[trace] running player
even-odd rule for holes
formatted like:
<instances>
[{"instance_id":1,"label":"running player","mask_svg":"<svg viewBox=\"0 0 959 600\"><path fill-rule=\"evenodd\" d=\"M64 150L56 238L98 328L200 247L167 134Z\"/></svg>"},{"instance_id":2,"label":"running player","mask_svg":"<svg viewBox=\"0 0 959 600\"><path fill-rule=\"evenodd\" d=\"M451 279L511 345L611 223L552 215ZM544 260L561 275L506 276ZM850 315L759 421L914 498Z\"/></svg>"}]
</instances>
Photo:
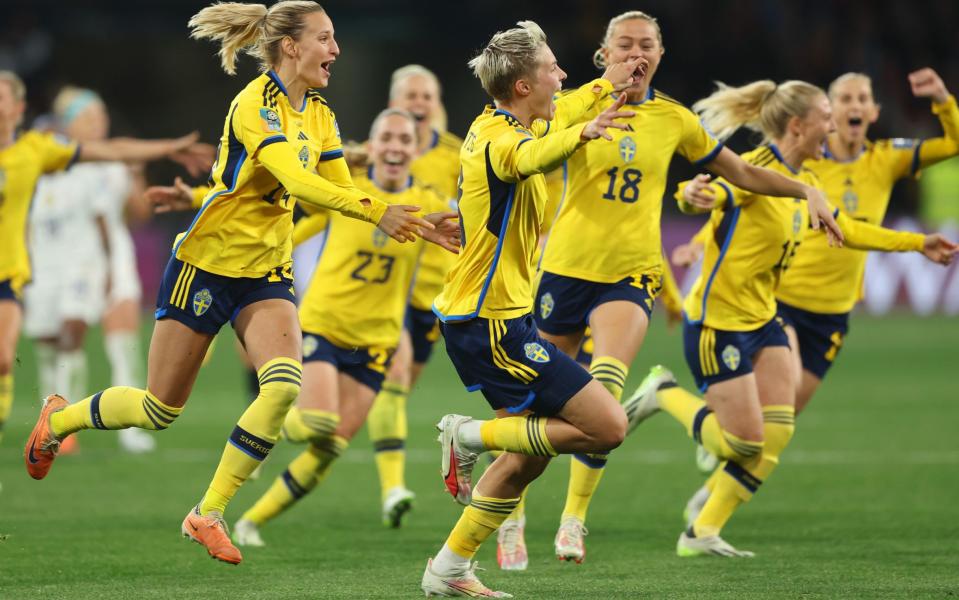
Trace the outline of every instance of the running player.
<instances>
[{"instance_id":1,"label":"running player","mask_svg":"<svg viewBox=\"0 0 959 600\"><path fill-rule=\"evenodd\" d=\"M386 204L352 186L332 111L317 90L329 84L330 68L340 54L329 15L315 2L291 0L272 5L221 3L204 8L189 21L193 37L218 40L223 69L233 75L237 55L242 49L258 58L263 71L234 98L226 118L209 193L189 229L177 238L159 292L155 326L148 363L147 389L111 387L69 406L61 396L48 396L26 448L25 461L29 474L39 480L47 475L62 439L78 430L138 428L160 430L168 428L181 413L211 339L228 320L234 326L259 374L259 395L245 411L230 436L208 490L182 521L182 535L205 546L210 556L235 565L243 559L227 534L223 513L233 495L274 446L286 413L300 390L301 336L291 289L290 258L293 198L306 205L336 210L348 216L375 224L398 241L414 241L418 232L430 235L433 224L412 214L417 207Z\"/></svg>"},{"instance_id":2,"label":"running player","mask_svg":"<svg viewBox=\"0 0 959 600\"><path fill-rule=\"evenodd\" d=\"M692 525L680 535L677 545L678 556L714 555L748 557L753 553L735 549L718 535L738 506L748 501L773 471L793 434L796 375L783 321L777 317L774 292L784 272L789 268L809 226L802 200L776 199L743 190L723 178L711 183L708 176L702 175L681 186L677 196L684 211L713 207L703 270L685 301L684 345L687 362L706 402L678 387L670 371L656 366L625 406L637 423L663 409L679 421L693 439L726 461L718 473L712 495ZM708 127L723 140L743 125L763 133L767 144L745 154L744 159L816 186L817 178L801 165L807 160L821 157L824 138L835 129L828 97L817 87L801 81L761 81L737 88L721 85L716 93L694 105ZM837 211L837 221L850 247L896 251L921 251L932 260L948 262L957 248L939 236L896 232L856 221Z\"/></svg>"},{"instance_id":3,"label":"running player","mask_svg":"<svg viewBox=\"0 0 959 600\"><path fill-rule=\"evenodd\" d=\"M239 545L263 546L259 529L314 489L329 473L335 459L340 456L364 422L383 381L403 326L409 292L425 244L398 244L372 226L332 212L327 223L324 248L299 311L303 331L304 385L297 404L288 414L282 432L289 441L310 444L235 525L234 538ZM377 115L370 130L369 147L373 163L367 174L355 177L357 187L386 199L393 204L413 204L441 211L448 210L446 201L433 190L414 181L409 168L417 152L416 122L411 113L390 108ZM458 251L459 239L448 250Z\"/></svg>"}]
</instances>

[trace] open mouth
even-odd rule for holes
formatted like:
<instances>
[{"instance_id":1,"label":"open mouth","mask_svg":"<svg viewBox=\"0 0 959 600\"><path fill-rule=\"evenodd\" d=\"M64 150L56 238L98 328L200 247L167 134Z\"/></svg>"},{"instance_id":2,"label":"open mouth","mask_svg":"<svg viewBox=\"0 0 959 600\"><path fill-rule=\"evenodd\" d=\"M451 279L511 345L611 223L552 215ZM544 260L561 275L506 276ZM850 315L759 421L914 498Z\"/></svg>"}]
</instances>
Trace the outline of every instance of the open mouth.
<instances>
[{"instance_id":1,"label":"open mouth","mask_svg":"<svg viewBox=\"0 0 959 600\"><path fill-rule=\"evenodd\" d=\"M863 119L860 117L851 117L848 121L849 125L855 127L861 126L863 123Z\"/></svg>"},{"instance_id":2,"label":"open mouth","mask_svg":"<svg viewBox=\"0 0 959 600\"><path fill-rule=\"evenodd\" d=\"M404 165L405 161L401 159L393 157L384 157L384 164L388 166L395 167L400 167Z\"/></svg>"},{"instance_id":3,"label":"open mouth","mask_svg":"<svg viewBox=\"0 0 959 600\"><path fill-rule=\"evenodd\" d=\"M411 113L414 118L417 122L422 122L426 120L428 116L424 113L420 112L415 112L411 111Z\"/></svg>"},{"instance_id":4,"label":"open mouth","mask_svg":"<svg viewBox=\"0 0 959 600\"><path fill-rule=\"evenodd\" d=\"M646 75L648 68L648 63L641 63L633 73L632 77L635 83L643 79Z\"/></svg>"},{"instance_id":5,"label":"open mouth","mask_svg":"<svg viewBox=\"0 0 959 600\"><path fill-rule=\"evenodd\" d=\"M331 74L331 69L333 64L336 60L332 60L323 63L322 62L320 66L326 76L329 77Z\"/></svg>"}]
</instances>

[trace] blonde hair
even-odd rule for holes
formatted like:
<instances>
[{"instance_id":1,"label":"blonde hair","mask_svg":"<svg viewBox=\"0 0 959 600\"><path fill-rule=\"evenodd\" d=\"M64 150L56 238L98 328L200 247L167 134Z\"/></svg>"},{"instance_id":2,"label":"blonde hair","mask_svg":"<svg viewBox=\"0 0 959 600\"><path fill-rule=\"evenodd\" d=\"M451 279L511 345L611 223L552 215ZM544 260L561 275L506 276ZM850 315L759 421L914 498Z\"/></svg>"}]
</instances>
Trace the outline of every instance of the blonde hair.
<instances>
[{"instance_id":1,"label":"blonde hair","mask_svg":"<svg viewBox=\"0 0 959 600\"><path fill-rule=\"evenodd\" d=\"M519 21L517 27L495 33L484 49L468 63L474 74L479 79L484 90L496 100L509 100L512 96L514 83L520 78L533 72L537 66L537 56L541 47L546 44L546 34L534 21Z\"/></svg>"},{"instance_id":2,"label":"blonde hair","mask_svg":"<svg viewBox=\"0 0 959 600\"><path fill-rule=\"evenodd\" d=\"M104 105L100 96L95 92L91 90L83 88L71 86L65 86L59 91L52 104L53 113L60 125L65 126L71 122L85 109L89 106L95 104Z\"/></svg>"},{"instance_id":3,"label":"blonde hair","mask_svg":"<svg viewBox=\"0 0 959 600\"><path fill-rule=\"evenodd\" d=\"M394 101L400 92L400 87L404 81L411 77L420 76L427 78L436 85L438 96L438 105L432 116L430 124L433 128L439 131L446 131L447 125L447 119L446 112L441 100L442 91L442 87L436 75L430 69L418 64L411 64L399 68L394 71L391 77L389 96L390 101Z\"/></svg>"},{"instance_id":4,"label":"blonde hair","mask_svg":"<svg viewBox=\"0 0 959 600\"><path fill-rule=\"evenodd\" d=\"M16 100L21 102L25 100L26 94L26 87L22 80L13 71L5 70L0 70L0 82L4 82L9 85Z\"/></svg>"},{"instance_id":5,"label":"blonde hair","mask_svg":"<svg viewBox=\"0 0 959 600\"><path fill-rule=\"evenodd\" d=\"M206 7L193 16L188 23L193 39L209 39L221 42L219 53L223 70L230 75L235 74L237 55L241 50L258 59L261 69L265 71L279 62L281 40L286 37L297 40L305 27L304 17L315 12L325 12L321 5L310 0L283 0L268 8L262 4L251 4L235 2L220 2Z\"/></svg>"},{"instance_id":6,"label":"blonde hair","mask_svg":"<svg viewBox=\"0 0 959 600\"><path fill-rule=\"evenodd\" d=\"M660 45L663 48L663 38L661 29L656 18L642 11L627 11L611 19L608 24L604 38L600 45L600 48L595 51L593 57L593 62L595 66L602 69L608 66L602 51L608 48L612 39L616 26L626 21L639 19L646 21L655 27Z\"/></svg>"},{"instance_id":7,"label":"blonde hair","mask_svg":"<svg viewBox=\"0 0 959 600\"><path fill-rule=\"evenodd\" d=\"M865 81L872 91L872 81L871 77L863 73L857 72L848 72L841 75L831 82L828 88L828 95L830 99L834 99L838 93L838 87L843 84L849 81L860 80Z\"/></svg>"},{"instance_id":8,"label":"blonde hair","mask_svg":"<svg viewBox=\"0 0 959 600\"><path fill-rule=\"evenodd\" d=\"M742 126L763 134L765 143L784 136L790 117L804 118L816 97L826 95L821 88L803 81L793 80L778 84L770 80L761 80L739 87L732 87L717 81L718 89L711 95L694 103L693 108L700 116L705 126L719 139L726 139Z\"/></svg>"},{"instance_id":9,"label":"blonde hair","mask_svg":"<svg viewBox=\"0 0 959 600\"><path fill-rule=\"evenodd\" d=\"M414 129L414 138L418 143L418 130L416 118L408 111L396 108L388 108L381 111L374 119L371 125L369 135L369 139L372 140L381 122L388 117L396 115L404 118L410 121Z\"/></svg>"}]
</instances>

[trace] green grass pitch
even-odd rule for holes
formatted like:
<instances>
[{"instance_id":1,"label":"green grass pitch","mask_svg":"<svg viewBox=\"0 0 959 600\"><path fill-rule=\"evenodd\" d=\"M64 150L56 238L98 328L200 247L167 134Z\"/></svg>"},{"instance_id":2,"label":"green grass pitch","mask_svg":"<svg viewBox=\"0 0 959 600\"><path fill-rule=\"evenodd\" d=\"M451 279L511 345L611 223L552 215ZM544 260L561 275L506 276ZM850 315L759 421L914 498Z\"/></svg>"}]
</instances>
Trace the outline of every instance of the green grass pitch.
<instances>
[{"instance_id":1,"label":"green grass pitch","mask_svg":"<svg viewBox=\"0 0 959 600\"><path fill-rule=\"evenodd\" d=\"M956 319L897 316L880 319L857 315L836 368L805 415L780 467L755 500L736 515L724 535L736 545L758 552L753 560L679 559L673 554L684 502L701 481L693 466L693 445L669 417L660 416L643 425L614 455L590 512L586 562L579 566L556 561L551 544L565 495L569 459L562 458L530 489L528 507L529 571L504 574L495 566L495 540L480 550L483 582L521 598L954 598L959 595L959 537L955 508L959 492L959 411L955 362ZM488 415L482 396L464 392L441 348L410 400L408 483L419 498L403 530L387 530L380 525L378 488L369 441L362 432L323 487L263 530L268 548L244 550L244 562L237 568L208 559L203 549L179 537L180 521L205 489L225 440L248 400L232 347L232 332L226 330L210 364L201 374L186 411L172 429L159 435L160 450L153 456L128 456L119 452L114 432L80 433L81 454L60 459L45 482L30 481L22 465L22 444L35 417L38 397L31 350L22 342L17 370L15 407L0 452L0 587L2 599L53 598L230 598L411 598L420 596L419 582L427 557L438 549L460 511L443 489L433 423L445 412ZM687 386L691 381L681 356L681 339L657 319L629 379L630 390L656 361L671 366ZM227 513L231 523L264 491L297 450L280 442L261 479L242 488ZM105 360L94 336L90 389L106 384Z\"/></svg>"}]
</instances>

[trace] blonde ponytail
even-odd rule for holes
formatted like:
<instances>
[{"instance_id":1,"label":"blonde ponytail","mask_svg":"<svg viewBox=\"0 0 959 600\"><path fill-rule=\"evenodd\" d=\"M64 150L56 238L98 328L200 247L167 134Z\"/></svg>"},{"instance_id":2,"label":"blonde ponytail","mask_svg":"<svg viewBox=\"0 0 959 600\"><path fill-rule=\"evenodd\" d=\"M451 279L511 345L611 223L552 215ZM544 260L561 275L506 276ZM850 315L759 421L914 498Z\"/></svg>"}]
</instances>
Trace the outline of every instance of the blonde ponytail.
<instances>
[{"instance_id":1,"label":"blonde ponytail","mask_svg":"<svg viewBox=\"0 0 959 600\"><path fill-rule=\"evenodd\" d=\"M700 116L705 126L719 139L727 139L741 126L762 133L766 142L781 138L784 134L790 118L794 117L803 118L808 113L814 99L825 93L821 88L805 82L793 80L778 85L772 80L762 80L738 87L732 87L717 81L717 90L709 96L694 103L693 108Z\"/></svg>"},{"instance_id":2,"label":"blonde ponytail","mask_svg":"<svg viewBox=\"0 0 959 600\"><path fill-rule=\"evenodd\" d=\"M262 4L251 4L236 2L221 2L205 7L188 21L192 39L209 39L220 42L219 54L223 70L230 75L235 74L237 56L241 50L258 59L261 69L265 71L278 63L280 56L280 42L285 36L297 40L305 27L304 17L308 14L325 10L317 3L307 0L284 0L268 8Z\"/></svg>"}]
</instances>

